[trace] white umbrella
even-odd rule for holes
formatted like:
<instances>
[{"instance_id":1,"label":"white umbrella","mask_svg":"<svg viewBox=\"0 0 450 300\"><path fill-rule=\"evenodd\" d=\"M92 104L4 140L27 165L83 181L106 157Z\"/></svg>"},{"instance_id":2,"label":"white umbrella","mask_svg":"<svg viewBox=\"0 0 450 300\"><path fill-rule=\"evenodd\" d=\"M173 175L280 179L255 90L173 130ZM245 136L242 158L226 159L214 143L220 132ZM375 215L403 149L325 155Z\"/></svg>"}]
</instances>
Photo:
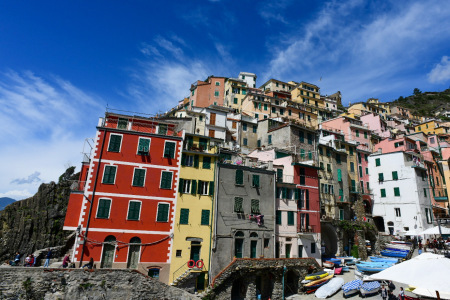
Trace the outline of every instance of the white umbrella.
<instances>
[{"instance_id":1,"label":"white umbrella","mask_svg":"<svg viewBox=\"0 0 450 300\"><path fill-rule=\"evenodd\" d=\"M442 255L438 255L430 253L424 253L420 255L401 263L388 268L378 273L371 275L370 278L376 280L390 280L428 290L435 291L442 293L450 293L450 259L446 258Z\"/></svg>"},{"instance_id":2,"label":"white umbrella","mask_svg":"<svg viewBox=\"0 0 450 300\"><path fill-rule=\"evenodd\" d=\"M417 288L412 291L412 292L417 295L422 296L434 298L436 295L435 291L431 291L423 288ZM440 298L443 299L450 299L450 293L444 293L440 292Z\"/></svg>"},{"instance_id":3,"label":"white umbrella","mask_svg":"<svg viewBox=\"0 0 450 300\"><path fill-rule=\"evenodd\" d=\"M435 235L440 234L439 232L439 228L438 226L434 226L436 227L429 228L422 232L421 235ZM450 228L445 227L441 226L441 230L442 234L450 234Z\"/></svg>"}]
</instances>

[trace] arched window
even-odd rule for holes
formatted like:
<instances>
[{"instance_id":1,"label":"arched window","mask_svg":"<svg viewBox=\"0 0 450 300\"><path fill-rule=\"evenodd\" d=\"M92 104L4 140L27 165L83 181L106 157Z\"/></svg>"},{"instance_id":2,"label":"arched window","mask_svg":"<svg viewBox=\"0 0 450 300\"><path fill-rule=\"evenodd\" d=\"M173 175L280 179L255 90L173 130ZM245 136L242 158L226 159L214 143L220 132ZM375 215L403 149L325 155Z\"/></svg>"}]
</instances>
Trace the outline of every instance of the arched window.
<instances>
[{"instance_id":1,"label":"arched window","mask_svg":"<svg viewBox=\"0 0 450 300\"><path fill-rule=\"evenodd\" d=\"M235 249L234 254L236 258L242 258L243 256L243 251L244 237L244 233L241 231L239 231L235 233Z\"/></svg>"},{"instance_id":2,"label":"arched window","mask_svg":"<svg viewBox=\"0 0 450 300\"><path fill-rule=\"evenodd\" d=\"M235 235L235 237L242 237L243 238L244 237L244 233L241 231L237 231Z\"/></svg>"},{"instance_id":3,"label":"arched window","mask_svg":"<svg viewBox=\"0 0 450 300\"><path fill-rule=\"evenodd\" d=\"M258 238L258 234L255 232L253 232L250 234L250 238Z\"/></svg>"},{"instance_id":4,"label":"arched window","mask_svg":"<svg viewBox=\"0 0 450 300\"><path fill-rule=\"evenodd\" d=\"M114 243L116 239L114 236L110 235L105 238L103 246L101 264L101 268L112 268L112 266L114 259L115 247Z\"/></svg>"}]
</instances>

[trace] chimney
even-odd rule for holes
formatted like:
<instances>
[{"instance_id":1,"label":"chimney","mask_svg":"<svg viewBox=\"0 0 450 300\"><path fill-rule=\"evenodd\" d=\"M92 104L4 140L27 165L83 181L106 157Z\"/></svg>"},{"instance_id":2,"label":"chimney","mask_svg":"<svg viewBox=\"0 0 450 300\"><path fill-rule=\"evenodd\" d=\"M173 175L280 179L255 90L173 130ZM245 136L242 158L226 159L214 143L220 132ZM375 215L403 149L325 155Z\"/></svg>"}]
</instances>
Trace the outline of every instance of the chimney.
<instances>
[{"instance_id":1,"label":"chimney","mask_svg":"<svg viewBox=\"0 0 450 300\"><path fill-rule=\"evenodd\" d=\"M268 166L267 170L272 171L273 169L273 161L268 161Z\"/></svg>"}]
</instances>

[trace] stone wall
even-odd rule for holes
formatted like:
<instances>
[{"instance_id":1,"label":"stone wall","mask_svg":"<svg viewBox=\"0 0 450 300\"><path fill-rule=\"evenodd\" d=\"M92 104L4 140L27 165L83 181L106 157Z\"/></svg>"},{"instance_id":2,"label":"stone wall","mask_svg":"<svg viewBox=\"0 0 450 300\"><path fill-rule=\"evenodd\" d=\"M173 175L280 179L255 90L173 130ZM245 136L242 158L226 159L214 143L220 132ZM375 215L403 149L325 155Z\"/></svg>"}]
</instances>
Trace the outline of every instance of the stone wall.
<instances>
[{"instance_id":1,"label":"stone wall","mask_svg":"<svg viewBox=\"0 0 450 300\"><path fill-rule=\"evenodd\" d=\"M169 286L146 276L136 271L126 270L99 269L95 270L71 269L50 269L36 268L6 267L0 269L0 299L119 299L199 299L198 297L180 289Z\"/></svg>"}]
</instances>

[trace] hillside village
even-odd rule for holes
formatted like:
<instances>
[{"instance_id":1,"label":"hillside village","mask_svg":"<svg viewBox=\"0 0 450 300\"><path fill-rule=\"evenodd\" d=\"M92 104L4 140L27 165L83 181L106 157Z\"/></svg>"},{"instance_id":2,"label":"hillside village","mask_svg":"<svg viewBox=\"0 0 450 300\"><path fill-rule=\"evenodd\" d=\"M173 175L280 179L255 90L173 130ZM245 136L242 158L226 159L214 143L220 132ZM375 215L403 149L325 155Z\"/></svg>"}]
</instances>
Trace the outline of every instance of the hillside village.
<instances>
[{"instance_id":1,"label":"hillside village","mask_svg":"<svg viewBox=\"0 0 450 300\"><path fill-rule=\"evenodd\" d=\"M110 109L98 120L95 139L83 157L79 181L73 184L63 230L75 232L76 241L71 253L71 261L77 265L93 259L98 268L132 268L172 285L199 292L204 290L237 258L313 258L321 265L323 257L348 254L367 240L375 248L379 234L412 237L435 225L437 219L449 217L448 187L445 183L450 181L450 124L437 119L427 119L398 104L381 102L374 98L343 107L341 92L322 96L319 86L305 82L287 82L271 79L257 87L257 75L242 71L236 78L211 76L188 87L189 95L166 113L158 116L128 115Z\"/></svg>"}]
</instances>

